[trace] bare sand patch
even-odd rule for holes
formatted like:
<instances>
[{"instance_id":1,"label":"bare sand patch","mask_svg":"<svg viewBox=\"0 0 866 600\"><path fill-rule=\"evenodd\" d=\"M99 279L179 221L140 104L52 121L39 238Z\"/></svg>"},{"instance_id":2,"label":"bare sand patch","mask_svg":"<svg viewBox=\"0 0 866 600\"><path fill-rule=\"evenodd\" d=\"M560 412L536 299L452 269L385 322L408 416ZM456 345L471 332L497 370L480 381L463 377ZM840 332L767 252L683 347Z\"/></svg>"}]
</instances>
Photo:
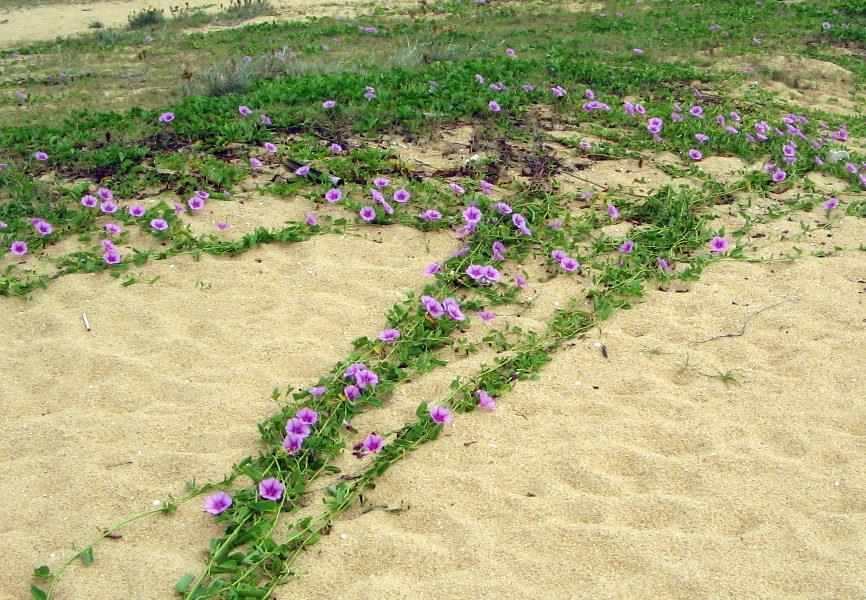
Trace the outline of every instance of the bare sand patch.
<instances>
[{"instance_id":1,"label":"bare sand patch","mask_svg":"<svg viewBox=\"0 0 866 600\"><path fill-rule=\"evenodd\" d=\"M0 39L0 47L14 47L38 41L44 41L89 31L88 25L94 21L99 21L107 28L126 27L129 14L148 8L162 9L168 17L170 9L179 5L175 0L130 0L126 1L103 1L78 4L51 4L25 8L17 8L0 13ZM384 3L356 0L273 0L277 12L275 16L259 17L256 21L291 20L327 16L354 16ZM198 2L189 7L206 6L205 12L215 12L221 9L219 4ZM142 31L142 36L146 35L147 31Z\"/></svg>"}]
</instances>

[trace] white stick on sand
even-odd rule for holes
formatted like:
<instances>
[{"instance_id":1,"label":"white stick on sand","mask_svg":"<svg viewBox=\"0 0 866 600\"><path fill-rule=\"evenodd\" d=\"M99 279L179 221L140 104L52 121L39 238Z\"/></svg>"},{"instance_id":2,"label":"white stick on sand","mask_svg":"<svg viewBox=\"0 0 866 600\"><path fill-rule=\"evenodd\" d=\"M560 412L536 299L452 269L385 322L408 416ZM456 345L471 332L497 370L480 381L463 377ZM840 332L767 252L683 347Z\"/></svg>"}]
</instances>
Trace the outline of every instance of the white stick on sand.
<instances>
[{"instance_id":1,"label":"white stick on sand","mask_svg":"<svg viewBox=\"0 0 866 600\"><path fill-rule=\"evenodd\" d=\"M86 313L82 313L81 317L85 328L87 332L91 331L91 327L88 320Z\"/></svg>"}]
</instances>

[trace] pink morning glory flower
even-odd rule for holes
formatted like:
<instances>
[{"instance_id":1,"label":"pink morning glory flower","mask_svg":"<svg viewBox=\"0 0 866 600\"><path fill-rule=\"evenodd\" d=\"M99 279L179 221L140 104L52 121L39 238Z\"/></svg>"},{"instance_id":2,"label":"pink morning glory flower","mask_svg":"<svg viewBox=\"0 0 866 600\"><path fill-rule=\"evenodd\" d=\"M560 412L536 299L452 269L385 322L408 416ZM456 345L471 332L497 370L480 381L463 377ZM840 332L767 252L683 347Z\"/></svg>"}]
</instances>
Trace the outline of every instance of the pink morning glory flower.
<instances>
[{"instance_id":1,"label":"pink morning glory flower","mask_svg":"<svg viewBox=\"0 0 866 600\"><path fill-rule=\"evenodd\" d=\"M822 204L823 209L828 212L836 208L839 204L839 200L835 198L830 198Z\"/></svg>"},{"instance_id":2,"label":"pink morning glory flower","mask_svg":"<svg viewBox=\"0 0 866 600\"><path fill-rule=\"evenodd\" d=\"M332 100L328 100L324 102L323 101L322 106L323 108L328 109L332 108L336 105L336 101Z\"/></svg>"},{"instance_id":3,"label":"pink morning glory flower","mask_svg":"<svg viewBox=\"0 0 866 600\"><path fill-rule=\"evenodd\" d=\"M309 387L307 391L314 397L320 397L327 392L327 388L323 386L317 386L313 387ZM300 414L298 414L298 418L301 418Z\"/></svg>"},{"instance_id":4,"label":"pink morning glory flower","mask_svg":"<svg viewBox=\"0 0 866 600\"><path fill-rule=\"evenodd\" d=\"M231 226L229 223L222 221L216 221L215 220L214 225L219 231L225 231L231 228Z\"/></svg>"},{"instance_id":5,"label":"pink morning glory flower","mask_svg":"<svg viewBox=\"0 0 866 600\"><path fill-rule=\"evenodd\" d=\"M359 388L366 390L368 386L371 388L375 388L379 381L379 379L376 373L366 369L356 371L355 376L356 383Z\"/></svg>"},{"instance_id":6,"label":"pink morning glory flower","mask_svg":"<svg viewBox=\"0 0 866 600\"><path fill-rule=\"evenodd\" d=\"M383 445L383 438L375 433L371 433L363 440L362 445L363 449L367 452L372 453L377 453L382 449Z\"/></svg>"},{"instance_id":7,"label":"pink morning glory flower","mask_svg":"<svg viewBox=\"0 0 866 600\"><path fill-rule=\"evenodd\" d=\"M205 204L203 199L197 196L194 196L188 200L188 204L190 209L196 211L202 210Z\"/></svg>"},{"instance_id":8,"label":"pink morning glory flower","mask_svg":"<svg viewBox=\"0 0 866 600\"><path fill-rule=\"evenodd\" d=\"M18 241L13 241L10 246L9 249L11 253L17 256L22 256L28 253L28 245L23 241Z\"/></svg>"},{"instance_id":9,"label":"pink morning glory flower","mask_svg":"<svg viewBox=\"0 0 866 600\"><path fill-rule=\"evenodd\" d=\"M432 263L425 268L425 274L429 276L434 276L441 271L442 267L441 263Z\"/></svg>"},{"instance_id":10,"label":"pink morning glory flower","mask_svg":"<svg viewBox=\"0 0 866 600\"><path fill-rule=\"evenodd\" d=\"M48 154L42 151L38 151L34 154L34 158L38 161L43 162L48 160L49 156Z\"/></svg>"},{"instance_id":11,"label":"pink morning glory flower","mask_svg":"<svg viewBox=\"0 0 866 600\"><path fill-rule=\"evenodd\" d=\"M665 272L670 272L671 268L668 262L663 258L659 257L656 262L660 269Z\"/></svg>"},{"instance_id":12,"label":"pink morning glory flower","mask_svg":"<svg viewBox=\"0 0 866 600\"><path fill-rule=\"evenodd\" d=\"M616 206L612 205L608 205L607 209L607 213L609 217L613 220L617 220L619 217L619 212Z\"/></svg>"},{"instance_id":13,"label":"pink morning glory flower","mask_svg":"<svg viewBox=\"0 0 866 600\"><path fill-rule=\"evenodd\" d=\"M165 231L168 227L168 223L163 219L154 219L150 221L150 226L154 229L160 231Z\"/></svg>"},{"instance_id":14,"label":"pink morning glory flower","mask_svg":"<svg viewBox=\"0 0 866 600\"><path fill-rule=\"evenodd\" d=\"M429 414L434 423L446 425L449 424L453 421L453 414L449 409L441 405L437 405L429 408Z\"/></svg>"},{"instance_id":15,"label":"pink morning glory flower","mask_svg":"<svg viewBox=\"0 0 866 600\"><path fill-rule=\"evenodd\" d=\"M507 48L505 52L506 56L511 57L515 57L517 53L516 52L513 48Z\"/></svg>"},{"instance_id":16,"label":"pink morning glory flower","mask_svg":"<svg viewBox=\"0 0 866 600\"><path fill-rule=\"evenodd\" d=\"M342 193L339 189L333 188L327 191L325 195L326 200L331 203L338 202L342 197Z\"/></svg>"},{"instance_id":17,"label":"pink morning glory flower","mask_svg":"<svg viewBox=\"0 0 866 600\"><path fill-rule=\"evenodd\" d=\"M483 321L486 322L491 320L495 318L496 316L495 314L487 310L483 310L478 313L478 317Z\"/></svg>"},{"instance_id":18,"label":"pink morning glory flower","mask_svg":"<svg viewBox=\"0 0 866 600\"><path fill-rule=\"evenodd\" d=\"M634 251L635 245L634 241L630 240L626 240L620 247L619 251L622 253L630 253Z\"/></svg>"},{"instance_id":19,"label":"pink morning glory flower","mask_svg":"<svg viewBox=\"0 0 866 600\"><path fill-rule=\"evenodd\" d=\"M474 395L479 399L477 404L478 408L491 410L495 409L495 402L491 396L487 392L483 390L477 390Z\"/></svg>"},{"instance_id":20,"label":"pink morning glory flower","mask_svg":"<svg viewBox=\"0 0 866 600\"><path fill-rule=\"evenodd\" d=\"M429 315L435 319L437 319L446 313L442 304L430 296L423 296L419 299Z\"/></svg>"},{"instance_id":21,"label":"pink morning glory flower","mask_svg":"<svg viewBox=\"0 0 866 600\"><path fill-rule=\"evenodd\" d=\"M286 487L278 480L276 478L270 477L260 482L258 487L259 493L262 498L275 501L279 501L281 498Z\"/></svg>"},{"instance_id":22,"label":"pink morning glory flower","mask_svg":"<svg viewBox=\"0 0 866 600\"><path fill-rule=\"evenodd\" d=\"M81 204L88 208L94 208L98 205L98 200L94 195L87 194L81 198Z\"/></svg>"},{"instance_id":23,"label":"pink morning glory flower","mask_svg":"<svg viewBox=\"0 0 866 600\"><path fill-rule=\"evenodd\" d=\"M498 212L505 215L512 214L513 210L511 206L506 203L502 202L497 202L494 206Z\"/></svg>"},{"instance_id":24,"label":"pink morning glory flower","mask_svg":"<svg viewBox=\"0 0 866 600\"><path fill-rule=\"evenodd\" d=\"M374 208L369 206L363 206L359 212L359 216L366 222L372 222L376 217L376 212Z\"/></svg>"},{"instance_id":25,"label":"pink morning glory flower","mask_svg":"<svg viewBox=\"0 0 866 600\"><path fill-rule=\"evenodd\" d=\"M462 195L465 193L465 189L462 186L455 182L450 182L449 185L450 189L457 195Z\"/></svg>"},{"instance_id":26,"label":"pink morning glory flower","mask_svg":"<svg viewBox=\"0 0 866 600\"><path fill-rule=\"evenodd\" d=\"M348 401L352 402L361 396L361 391L357 386L353 385L347 385L343 391L344 395Z\"/></svg>"},{"instance_id":27,"label":"pink morning glory flower","mask_svg":"<svg viewBox=\"0 0 866 600\"><path fill-rule=\"evenodd\" d=\"M116 249L107 249L103 254L103 259L106 264L113 265L121 263L121 257L119 253Z\"/></svg>"},{"instance_id":28,"label":"pink morning glory flower","mask_svg":"<svg viewBox=\"0 0 866 600\"><path fill-rule=\"evenodd\" d=\"M295 418L299 420L302 423L310 426L316 423L318 416L317 412L314 410L306 407L299 410Z\"/></svg>"},{"instance_id":29,"label":"pink morning glory flower","mask_svg":"<svg viewBox=\"0 0 866 600\"><path fill-rule=\"evenodd\" d=\"M501 261L505 260L504 253L506 246L502 242L498 241L494 241L491 246L492 252L492 257L494 260Z\"/></svg>"},{"instance_id":30,"label":"pink morning glory flower","mask_svg":"<svg viewBox=\"0 0 866 600\"><path fill-rule=\"evenodd\" d=\"M106 232L110 235L116 235L122 232L123 230L121 226L117 224L113 223L106 223L105 228Z\"/></svg>"},{"instance_id":31,"label":"pink morning glory flower","mask_svg":"<svg viewBox=\"0 0 866 600\"><path fill-rule=\"evenodd\" d=\"M283 448L290 454L295 454L301 450L305 437L303 437L293 433L288 433L284 439L283 444Z\"/></svg>"},{"instance_id":32,"label":"pink morning glory flower","mask_svg":"<svg viewBox=\"0 0 866 600\"><path fill-rule=\"evenodd\" d=\"M476 206L472 205L467 208L463 211L463 217L467 223L476 223L480 222L483 217L482 211Z\"/></svg>"},{"instance_id":33,"label":"pink morning glory flower","mask_svg":"<svg viewBox=\"0 0 866 600\"><path fill-rule=\"evenodd\" d=\"M240 105L238 109L239 114L244 117L248 116L252 113L251 109L247 106L243 105Z\"/></svg>"},{"instance_id":34,"label":"pink morning glory flower","mask_svg":"<svg viewBox=\"0 0 866 600\"><path fill-rule=\"evenodd\" d=\"M305 219L305 224L311 227L315 227L319 225L316 215L312 212L308 212Z\"/></svg>"},{"instance_id":35,"label":"pink morning glory flower","mask_svg":"<svg viewBox=\"0 0 866 600\"><path fill-rule=\"evenodd\" d=\"M693 106L689 109L689 113L693 116L697 118L702 119L704 118L703 110L702 107L698 106Z\"/></svg>"},{"instance_id":36,"label":"pink morning glory flower","mask_svg":"<svg viewBox=\"0 0 866 600\"><path fill-rule=\"evenodd\" d=\"M310 171L310 167L306 165L303 165L295 170L295 174L300 177L303 177L307 175Z\"/></svg>"},{"instance_id":37,"label":"pink morning glory flower","mask_svg":"<svg viewBox=\"0 0 866 600\"><path fill-rule=\"evenodd\" d=\"M519 274L514 274L513 276L515 281L515 285L518 287L524 287L526 286L528 282L524 277Z\"/></svg>"},{"instance_id":38,"label":"pink morning glory flower","mask_svg":"<svg viewBox=\"0 0 866 600\"><path fill-rule=\"evenodd\" d=\"M441 219L443 215L438 211L434 209L428 209L420 214L419 218L424 221L437 221Z\"/></svg>"},{"instance_id":39,"label":"pink morning glory flower","mask_svg":"<svg viewBox=\"0 0 866 600\"><path fill-rule=\"evenodd\" d=\"M501 108L500 104L495 101L492 101L488 102L488 109L492 112L500 112Z\"/></svg>"},{"instance_id":40,"label":"pink morning glory flower","mask_svg":"<svg viewBox=\"0 0 866 600\"><path fill-rule=\"evenodd\" d=\"M717 253L725 252L729 249L730 245L727 239L721 236L715 236L709 241L709 246L711 251Z\"/></svg>"},{"instance_id":41,"label":"pink morning glory flower","mask_svg":"<svg viewBox=\"0 0 866 600\"><path fill-rule=\"evenodd\" d=\"M389 186L391 181L386 178L380 177L378 177L373 180L374 185L379 188L384 188Z\"/></svg>"},{"instance_id":42,"label":"pink morning glory flower","mask_svg":"<svg viewBox=\"0 0 866 600\"><path fill-rule=\"evenodd\" d=\"M53 226L49 223L43 220L38 220L34 222L34 227L37 232L41 235L50 235L53 231Z\"/></svg>"},{"instance_id":43,"label":"pink morning glory flower","mask_svg":"<svg viewBox=\"0 0 866 600\"><path fill-rule=\"evenodd\" d=\"M554 96L560 98L560 97L564 97L567 93L567 91L562 86L558 85L557 85L553 87L552 86L551 90Z\"/></svg>"},{"instance_id":44,"label":"pink morning glory flower","mask_svg":"<svg viewBox=\"0 0 866 600\"><path fill-rule=\"evenodd\" d=\"M168 123L172 122L175 118L174 113L170 112L163 112L158 118L158 122L163 123Z\"/></svg>"},{"instance_id":45,"label":"pink morning glory flower","mask_svg":"<svg viewBox=\"0 0 866 600\"><path fill-rule=\"evenodd\" d=\"M576 270L580 267L580 263L576 260L567 256L560 261L560 266L566 271L571 272Z\"/></svg>"},{"instance_id":46,"label":"pink morning glory flower","mask_svg":"<svg viewBox=\"0 0 866 600\"><path fill-rule=\"evenodd\" d=\"M271 126L272 124L272 120L266 114L262 114L261 116L260 114L260 121L266 126Z\"/></svg>"},{"instance_id":47,"label":"pink morning glory flower","mask_svg":"<svg viewBox=\"0 0 866 600\"><path fill-rule=\"evenodd\" d=\"M772 180L777 183L784 181L787 177L787 173L783 170L776 168L772 173Z\"/></svg>"},{"instance_id":48,"label":"pink morning glory flower","mask_svg":"<svg viewBox=\"0 0 866 600\"><path fill-rule=\"evenodd\" d=\"M286 434L293 434L305 438L309 436L311 432L310 426L299 419L296 416L295 418L288 420L285 428Z\"/></svg>"},{"instance_id":49,"label":"pink morning glory flower","mask_svg":"<svg viewBox=\"0 0 866 600\"><path fill-rule=\"evenodd\" d=\"M442 303L442 307L447 315L452 319L456 321L464 321L465 317L455 299L451 298L446 298Z\"/></svg>"},{"instance_id":50,"label":"pink morning glory flower","mask_svg":"<svg viewBox=\"0 0 866 600\"><path fill-rule=\"evenodd\" d=\"M137 204L129 206L127 210L131 216L136 217L140 217L145 214L145 210L143 206Z\"/></svg>"},{"instance_id":51,"label":"pink morning glory flower","mask_svg":"<svg viewBox=\"0 0 866 600\"><path fill-rule=\"evenodd\" d=\"M694 161L699 161L703 159L703 155L699 150L695 149L690 149L688 153L690 158Z\"/></svg>"},{"instance_id":52,"label":"pink morning glory flower","mask_svg":"<svg viewBox=\"0 0 866 600\"><path fill-rule=\"evenodd\" d=\"M378 339L379 339L385 342L390 343L394 341L400 337L400 331L396 329L387 329L379 332Z\"/></svg>"},{"instance_id":53,"label":"pink morning glory flower","mask_svg":"<svg viewBox=\"0 0 866 600\"><path fill-rule=\"evenodd\" d=\"M213 515L217 515L223 512L232 505L232 497L227 493L223 491L218 491L211 494L206 498L204 506L205 511Z\"/></svg>"},{"instance_id":54,"label":"pink morning glory flower","mask_svg":"<svg viewBox=\"0 0 866 600\"><path fill-rule=\"evenodd\" d=\"M118 208L114 202L106 201L100 204L100 210L104 213L108 214L112 214L116 212Z\"/></svg>"},{"instance_id":55,"label":"pink morning glory flower","mask_svg":"<svg viewBox=\"0 0 866 600\"><path fill-rule=\"evenodd\" d=\"M641 48L634 48L633 51L634 54L638 55L642 55L644 52L645 51Z\"/></svg>"},{"instance_id":56,"label":"pink morning glory flower","mask_svg":"<svg viewBox=\"0 0 866 600\"><path fill-rule=\"evenodd\" d=\"M265 150L269 153L273 154L277 152L278 150L277 146L274 144L270 142L264 142L263 146Z\"/></svg>"},{"instance_id":57,"label":"pink morning glory flower","mask_svg":"<svg viewBox=\"0 0 866 600\"><path fill-rule=\"evenodd\" d=\"M393 197L393 201L400 203L405 203L409 201L412 195L406 190L401 188L394 192Z\"/></svg>"},{"instance_id":58,"label":"pink morning glory flower","mask_svg":"<svg viewBox=\"0 0 866 600\"><path fill-rule=\"evenodd\" d=\"M263 162L259 159L255 157L249 157L249 162L252 168L257 170L261 168L263 166Z\"/></svg>"}]
</instances>

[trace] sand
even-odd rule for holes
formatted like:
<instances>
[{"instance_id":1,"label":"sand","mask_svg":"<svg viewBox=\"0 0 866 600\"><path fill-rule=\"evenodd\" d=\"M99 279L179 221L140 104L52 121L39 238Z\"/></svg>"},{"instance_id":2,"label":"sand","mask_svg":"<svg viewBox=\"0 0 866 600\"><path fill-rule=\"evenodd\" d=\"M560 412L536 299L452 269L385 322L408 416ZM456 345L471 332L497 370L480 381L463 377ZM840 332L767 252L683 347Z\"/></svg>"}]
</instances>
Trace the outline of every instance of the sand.
<instances>
[{"instance_id":1,"label":"sand","mask_svg":"<svg viewBox=\"0 0 866 600\"><path fill-rule=\"evenodd\" d=\"M93 31L88 27L92 22L99 21L107 28L126 27L129 14L148 8L162 9L168 17L172 8L183 4L173 0L90 1L85 4L50 4L7 10L0 9L0 47L15 47L30 43ZM277 14L259 18L254 21L293 20L326 16L334 17L351 16L372 10L375 5L384 3L355 0L271 0ZM220 11L220 3L200 2L190 2L190 7L205 6L208 12Z\"/></svg>"},{"instance_id":2,"label":"sand","mask_svg":"<svg viewBox=\"0 0 866 600\"><path fill-rule=\"evenodd\" d=\"M866 274L862 253L768 265L725 262L711 267L688 293L653 291L632 310L620 312L595 333L556 356L538 382L526 382L500 400L496 412L465 415L444 436L393 468L368 496L372 504L410 507L403 514L351 511L298 565L299 575L277 598L529 598L664 597L861 598L866 582L861 566L866 548L866 382L863 378ZM255 424L275 409L267 397L274 385L306 385L349 349L351 339L375 330L387 306L424 282L423 266L453 250L453 239L390 226L372 242L355 236L327 236L287 247L268 246L235 259L180 259L146 265L146 275L162 275L154 287L143 283L126 288L106 275L68 275L28 301L6 299L0 305L7 332L0 343L5 362L0 378L0 454L3 458L0 599L26 599L28 573L42 562L55 567L73 543L87 539L96 529L181 491L185 481L218 479L234 461L257 450ZM200 569L203 549L218 531L197 505L132 526L118 539L98 549L94 566L71 570L58 599L171 598L171 587L182 574ZM400 389L383 409L358 417L358 429L382 431L409 418L419 399L436 399L456 373L472 371L488 354L461 359ZM537 311L547 314L568 291L559 278L526 292L539 297ZM864 222L847 217L838 227L836 242L843 246L866 236ZM749 320L745 335L695 344L712 336L737 332L750 314L782 301ZM543 316L509 311L511 321L539 324ZM732 369L739 386L708 377ZM78 316L86 310L94 329L85 333ZM355 470L359 462L347 454L340 463ZM610 359L602 358L597 342L606 344ZM347 266L346 256L364 257Z\"/></svg>"}]
</instances>

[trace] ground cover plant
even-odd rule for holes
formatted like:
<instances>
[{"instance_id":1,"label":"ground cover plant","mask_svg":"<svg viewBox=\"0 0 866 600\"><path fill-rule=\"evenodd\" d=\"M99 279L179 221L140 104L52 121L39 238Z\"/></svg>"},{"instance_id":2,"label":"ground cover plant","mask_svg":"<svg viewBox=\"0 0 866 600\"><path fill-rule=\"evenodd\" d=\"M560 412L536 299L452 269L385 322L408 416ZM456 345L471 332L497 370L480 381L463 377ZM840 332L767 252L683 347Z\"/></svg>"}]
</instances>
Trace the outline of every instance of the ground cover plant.
<instances>
[{"instance_id":1,"label":"ground cover plant","mask_svg":"<svg viewBox=\"0 0 866 600\"><path fill-rule=\"evenodd\" d=\"M364 495L390 467L433 440L465 411L495 409L515 386L531 386L554 354L622 309L637 308L647 287L693 282L714 261L790 261L802 256L801 240L846 218L866 217L866 159L860 88L865 73L854 57L864 53L866 16L850 2L781 3L739 0L726 3L607 2L602 8L492 1L417 5L348 20L316 19L302 24L273 22L208 32L184 33L190 22L145 10L130 17L131 32L103 32L3 53L7 96L0 128L0 244L5 250L0 281L2 301L51 292L52 281L84 272L116 277L125 288L149 281L147 263L187 254L194 260L230 259L263 244L296 244L316 236L359 235L395 224L454 237L454 251L427 267L430 284L406 293L349 353L322 367L322 377L303 387L273 390L281 410L259 424L261 446L229 468L223 481L189 484L184 494L108 527L61 563L37 566L31 591L34 598L61 598L66 569L99 561L100 543L131 523L198 502L222 532L207 549L208 558L197 573L178 573L175 591L183 598L267 598L293 574L296 557L323 538L344 512L364 502ZM401 385L472 353L486 359L473 374L455 377L447 395L418 403L415 419L381 432L355 430L353 417L380 408ZM243 229L225 219L206 223L208 211L233 206L253 192L301 209L304 216ZM500 311L534 305L524 290L528 281L556 282L562 295L540 329L491 323ZM380 143L393 136L417 147L435 146L441 132L468 126L467 159L439 166ZM814 101L784 95L771 81L797 92L815 90L805 59L841 68L837 96ZM113 113L82 106L128 67L129 89L152 86L153 98L122 97ZM769 225L785 218L800 225L781 248L766 239ZM636 164L635 177L600 177L595 166ZM334 462L347 449L360 461L354 473L342 472ZM862 245L816 250L815 256L864 252ZM731 371L711 375L721 386L737 382ZM649 165L659 172L659 185L645 183ZM71 54L77 55L74 74L60 69ZM773 67L782 50L792 62Z\"/></svg>"}]
</instances>

